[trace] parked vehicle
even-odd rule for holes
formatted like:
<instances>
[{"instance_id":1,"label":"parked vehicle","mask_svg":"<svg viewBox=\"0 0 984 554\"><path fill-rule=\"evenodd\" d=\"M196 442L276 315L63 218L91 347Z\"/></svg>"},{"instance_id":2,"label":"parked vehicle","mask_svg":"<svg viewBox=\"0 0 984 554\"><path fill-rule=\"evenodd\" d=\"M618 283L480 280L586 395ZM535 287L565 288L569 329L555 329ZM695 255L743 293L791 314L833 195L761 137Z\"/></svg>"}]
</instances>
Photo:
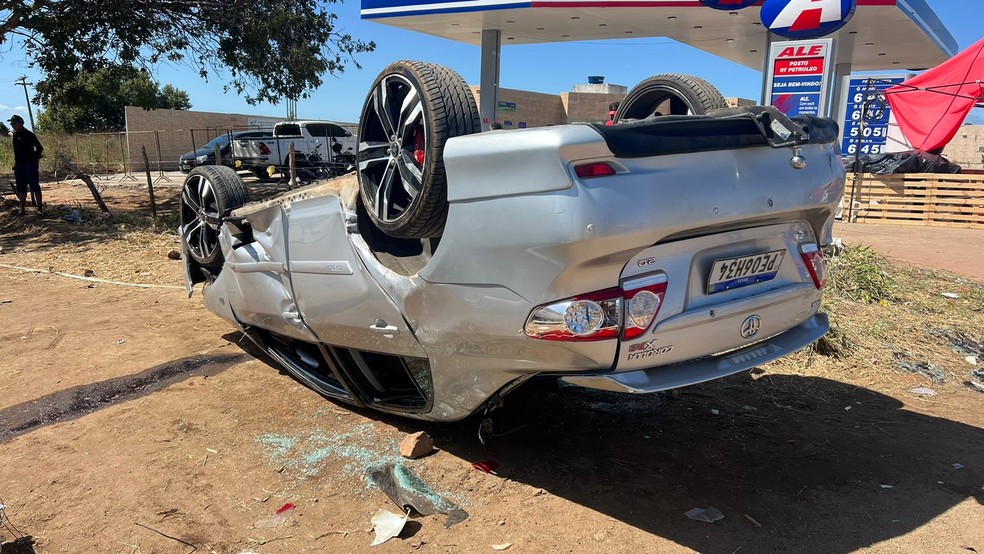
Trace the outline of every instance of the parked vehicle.
<instances>
[{"instance_id":1,"label":"parked vehicle","mask_svg":"<svg viewBox=\"0 0 984 554\"><path fill-rule=\"evenodd\" d=\"M183 154L179 159L179 170L183 173L188 173L195 167L203 165L215 165L215 149L218 145L224 166L232 167L234 162L231 153L230 145L232 140L245 139L269 138L273 136L270 131L239 131L241 132L222 133L196 150Z\"/></svg>"},{"instance_id":2,"label":"parked vehicle","mask_svg":"<svg viewBox=\"0 0 984 554\"><path fill-rule=\"evenodd\" d=\"M300 156L303 160L316 159L327 167L350 165L354 161L357 139L353 134L334 122L320 121L293 121L277 123L273 130L273 136L261 139L241 139L233 142L232 151L238 169L249 170L259 177L269 176L268 168L272 166L277 171L282 171L289 166L289 155L291 144L295 150L295 157Z\"/></svg>"},{"instance_id":3,"label":"parked vehicle","mask_svg":"<svg viewBox=\"0 0 984 554\"><path fill-rule=\"evenodd\" d=\"M828 244L845 174L837 150L835 121L802 115L791 119L772 107L725 109L705 115L697 104L680 109L696 115L653 117L613 124L578 124L480 133L479 113L467 84L452 69L404 60L381 72L366 99L360 121L357 181L339 191L329 183L305 187L250 205L244 185L227 167L200 167L187 177L182 195L182 240L189 294L201 282L206 307L235 325L291 373L326 397L416 418L449 422L497 405L506 394L538 375L593 389L649 394L742 372L810 345L829 329L827 316L818 312L827 275L821 246ZM709 85L701 93L721 101L720 94Z\"/></svg>"}]
</instances>

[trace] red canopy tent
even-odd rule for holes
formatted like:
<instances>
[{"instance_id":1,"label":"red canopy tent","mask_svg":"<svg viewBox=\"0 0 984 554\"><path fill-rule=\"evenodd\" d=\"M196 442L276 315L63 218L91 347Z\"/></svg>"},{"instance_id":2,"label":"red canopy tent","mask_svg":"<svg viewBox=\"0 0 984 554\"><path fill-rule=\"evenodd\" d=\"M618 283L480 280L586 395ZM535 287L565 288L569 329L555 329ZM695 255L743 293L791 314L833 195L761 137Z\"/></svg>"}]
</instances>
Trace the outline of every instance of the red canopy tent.
<instances>
[{"instance_id":1,"label":"red canopy tent","mask_svg":"<svg viewBox=\"0 0 984 554\"><path fill-rule=\"evenodd\" d=\"M941 149L950 142L972 109L984 99L984 38L949 60L921 74L887 90L885 94L902 132L913 148L924 151L932 151Z\"/></svg>"}]
</instances>

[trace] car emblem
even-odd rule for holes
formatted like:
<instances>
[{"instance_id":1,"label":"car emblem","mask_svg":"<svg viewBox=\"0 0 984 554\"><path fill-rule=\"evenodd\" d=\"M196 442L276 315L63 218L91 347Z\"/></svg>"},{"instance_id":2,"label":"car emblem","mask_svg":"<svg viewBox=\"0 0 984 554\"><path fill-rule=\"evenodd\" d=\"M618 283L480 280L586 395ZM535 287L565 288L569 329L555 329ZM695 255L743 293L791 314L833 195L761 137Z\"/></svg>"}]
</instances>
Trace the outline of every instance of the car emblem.
<instances>
[{"instance_id":1,"label":"car emblem","mask_svg":"<svg viewBox=\"0 0 984 554\"><path fill-rule=\"evenodd\" d=\"M743 338L750 338L756 335L760 329L761 323L759 316L753 315L745 319L742 324L740 329L740 333Z\"/></svg>"}]
</instances>

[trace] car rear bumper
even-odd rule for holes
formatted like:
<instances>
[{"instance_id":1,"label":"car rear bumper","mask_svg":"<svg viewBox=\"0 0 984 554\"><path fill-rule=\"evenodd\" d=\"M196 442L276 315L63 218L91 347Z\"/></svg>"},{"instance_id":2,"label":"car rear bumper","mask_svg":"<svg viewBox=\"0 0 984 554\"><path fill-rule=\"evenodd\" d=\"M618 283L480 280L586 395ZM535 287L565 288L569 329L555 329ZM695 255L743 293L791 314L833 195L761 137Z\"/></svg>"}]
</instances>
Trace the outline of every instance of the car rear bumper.
<instances>
[{"instance_id":1,"label":"car rear bumper","mask_svg":"<svg viewBox=\"0 0 984 554\"><path fill-rule=\"evenodd\" d=\"M583 387L610 391L643 394L687 386L723 377L747 370L790 354L821 338L830 329L827 314L817 313L799 325L759 343L725 353L678 364L625 372L600 375L574 375L562 377L563 382Z\"/></svg>"}]
</instances>

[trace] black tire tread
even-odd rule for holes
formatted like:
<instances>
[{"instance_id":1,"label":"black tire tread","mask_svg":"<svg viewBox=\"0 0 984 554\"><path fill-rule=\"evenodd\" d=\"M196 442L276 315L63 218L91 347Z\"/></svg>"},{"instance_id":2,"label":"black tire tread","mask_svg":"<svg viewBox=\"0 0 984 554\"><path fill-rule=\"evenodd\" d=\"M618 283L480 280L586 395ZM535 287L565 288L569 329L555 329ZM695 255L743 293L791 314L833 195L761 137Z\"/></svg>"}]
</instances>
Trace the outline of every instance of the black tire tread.
<instances>
[{"instance_id":1,"label":"black tire tread","mask_svg":"<svg viewBox=\"0 0 984 554\"><path fill-rule=\"evenodd\" d=\"M211 183L216 197L217 210L221 218L227 216L231 211L246 204L249 200L248 192L243 181L233 169L225 166L200 166L193 169L188 175L185 182L199 174ZM200 259L194 256L189 248L190 254L198 264L205 268L214 269L221 268L224 262L221 250L216 247L211 257L204 259Z\"/></svg>"},{"instance_id":2,"label":"black tire tread","mask_svg":"<svg viewBox=\"0 0 984 554\"><path fill-rule=\"evenodd\" d=\"M615 121L617 122L627 117L634 118L641 118L637 115L628 115L638 110L635 104L655 86L664 86L678 89L683 95L689 95L695 106L698 115L702 115L714 110L728 107L726 100L717 88L705 79L692 75L672 73L652 75L632 88L620 104L616 114Z\"/></svg>"}]
</instances>

